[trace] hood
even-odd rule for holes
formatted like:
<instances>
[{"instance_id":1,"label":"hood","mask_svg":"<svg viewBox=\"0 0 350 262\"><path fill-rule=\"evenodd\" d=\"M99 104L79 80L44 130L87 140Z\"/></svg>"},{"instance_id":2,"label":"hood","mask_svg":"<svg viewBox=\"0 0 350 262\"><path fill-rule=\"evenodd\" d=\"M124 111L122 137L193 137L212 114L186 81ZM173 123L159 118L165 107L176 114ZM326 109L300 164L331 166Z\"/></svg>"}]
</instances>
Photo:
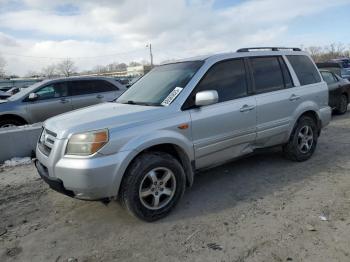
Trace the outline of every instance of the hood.
<instances>
[{"instance_id":1,"label":"hood","mask_svg":"<svg viewBox=\"0 0 350 262\"><path fill-rule=\"evenodd\" d=\"M136 125L150 120L151 119L158 119L163 115L162 111L167 111L165 107L159 107L135 105L123 104L113 102L109 103L105 103L73 111L53 117L45 121L44 126L49 130L57 133L57 138L60 139L67 138L70 133L79 133L93 130L104 129L104 128L113 129L117 128L120 129L130 125Z\"/></svg>"}]
</instances>

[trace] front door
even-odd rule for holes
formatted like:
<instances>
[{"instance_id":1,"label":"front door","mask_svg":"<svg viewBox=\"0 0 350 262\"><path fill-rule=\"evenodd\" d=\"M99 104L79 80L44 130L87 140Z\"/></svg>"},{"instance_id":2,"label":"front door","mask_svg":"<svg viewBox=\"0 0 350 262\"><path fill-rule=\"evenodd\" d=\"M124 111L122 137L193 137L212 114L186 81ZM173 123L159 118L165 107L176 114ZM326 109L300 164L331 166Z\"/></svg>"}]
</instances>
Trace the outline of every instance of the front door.
<instances>
[{"instance_id":1,"label":"front door","mask_svg":"<svg viewBox=\"0 0 350 262\"><path fill-rule=\"evenodd\" d=\"M216 104L189 109L192 121L192 136L196 158L196 168L203 168L218 164L243 154L250 153L252 149L251 145L254 143L256 134L256 102L254 97L249 96L248 87L248 80L245 65L243 59L234 59L229 61L219 62L211 67L195 89L189 99L193 101L196 93L207 90L217 90L220 101Z\"/></svg>"},{"instance_id":2,"label":"front door","mask_svg":"<svg viewBox=\"0 0 350 262\"><path fill-rule=\"evenodd\" d=\"M30 101L26 100L27 105L26 109L31 117L33 123L41 122L53 116L73 110L71 103L71 99L68 95L67 87L65 82L49 84L36 90L35 92L39 97L34 101Z\"/></svg>"}]
</instances>

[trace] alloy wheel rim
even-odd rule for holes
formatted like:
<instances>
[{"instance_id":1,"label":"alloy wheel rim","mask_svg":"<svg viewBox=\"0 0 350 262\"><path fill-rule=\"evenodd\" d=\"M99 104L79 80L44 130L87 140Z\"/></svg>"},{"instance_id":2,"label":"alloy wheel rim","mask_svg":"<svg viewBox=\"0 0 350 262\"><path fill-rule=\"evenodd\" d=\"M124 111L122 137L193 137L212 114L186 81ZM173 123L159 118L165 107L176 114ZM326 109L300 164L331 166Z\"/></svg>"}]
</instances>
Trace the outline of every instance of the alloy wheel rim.
<instances>
[{"instance_id":1,"label":"alloy wheel rim","mask_svg":"<svg viewBox=\"0 0 350 262\"><path fill-rule=\"evenodd\" d=\"M314 142L313 131L311 127L306 125L301 128L298 134L298 147L300 151L300 152L304 153L304 154L309 152L310 151L312 147Z\"/></svg>"},{"instance_id":2,"label":"alloy wheel rim","mask_svg":"<svg viewBox=\"0 0 350 262\"><path fill-rule=\"evenodd\" d=\"M148 172L145 176L141 182L139 190L139 198L143 206L149 209L153 210L157 210L162 208L168 204L173 198L175 193L176 187L176 181L174 173L170 169L163 167L157 167Z\"/></svg>"}]
</instances>

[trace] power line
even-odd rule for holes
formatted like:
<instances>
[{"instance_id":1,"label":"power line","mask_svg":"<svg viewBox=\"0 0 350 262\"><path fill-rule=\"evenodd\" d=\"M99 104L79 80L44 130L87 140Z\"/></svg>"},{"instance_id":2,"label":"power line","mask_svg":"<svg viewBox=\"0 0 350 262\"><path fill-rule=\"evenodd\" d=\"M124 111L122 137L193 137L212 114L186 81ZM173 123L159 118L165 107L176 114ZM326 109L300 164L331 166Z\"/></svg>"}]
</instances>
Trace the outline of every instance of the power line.
<instances>
[{"instance_id":1,"label":"power line","mask_svg":"<svg viewBox=\"0 0 350 262\"><path fill-rule=\"evenodd\" d=\"M140 49L124 52L109 54L94 56L76 57L69 57L71 56L65 57L57 57L39 56L33 56L29 55L17 54L5 53L1 52L1 55L8 56L22 57L26 58L41 59L52 59L63 60L68 58L73 59L91 59L107 57L113 56L117 56L125 54L135 53L140 51L144 51L144 48Z\"/></svg>"}]
</instances>

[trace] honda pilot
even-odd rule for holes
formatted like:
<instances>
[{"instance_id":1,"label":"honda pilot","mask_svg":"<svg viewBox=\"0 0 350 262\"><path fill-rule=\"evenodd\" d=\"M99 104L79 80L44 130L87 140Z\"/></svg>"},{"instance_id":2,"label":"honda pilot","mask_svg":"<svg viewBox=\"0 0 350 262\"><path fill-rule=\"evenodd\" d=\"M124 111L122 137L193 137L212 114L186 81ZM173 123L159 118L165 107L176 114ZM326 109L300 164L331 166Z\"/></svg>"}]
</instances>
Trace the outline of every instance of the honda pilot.
<instances>
[{"instance_id":1,"label":"honda pilot","mask_svg":"<svg viewBox=\"0 0 350 262\"><path fill-rule=\"evenodd\" d=\"M41 177L55 190L74 198L86 200L104 200L119 199L130 213L145 221L154 221L167 215L175 206L184 194L186 188L192 185L195 173L202 169L212 167L250 153L257 149L281 145L285 157L294 161L306 161L314 154L321 129L329 123L331 116L331 109L328 105L328 89L313 61L308 54L297 48L274 48L244 48L236 52L191 58L157 66L135 83L114 102L106 103L67 113L49 119L44 123L42 133L37 145L36 153L37 157L36 166Z\"/></svg>"}]
</instances>

